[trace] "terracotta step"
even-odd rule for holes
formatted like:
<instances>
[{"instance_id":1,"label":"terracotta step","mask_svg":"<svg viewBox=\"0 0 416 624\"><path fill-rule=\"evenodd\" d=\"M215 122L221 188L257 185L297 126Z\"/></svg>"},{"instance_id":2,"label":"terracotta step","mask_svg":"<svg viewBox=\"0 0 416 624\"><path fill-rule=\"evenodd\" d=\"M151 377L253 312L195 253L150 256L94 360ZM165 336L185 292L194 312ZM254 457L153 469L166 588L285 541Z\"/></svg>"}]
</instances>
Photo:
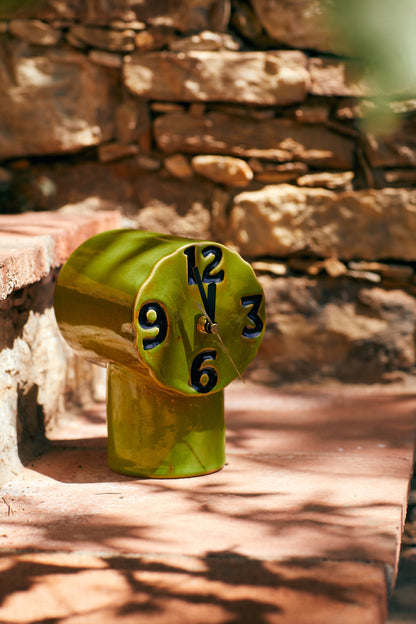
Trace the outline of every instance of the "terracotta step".
<instances>
[{"instance_id":1,"label":"terracotta step","mask_svg":"<svg viewBox=\"0 0 416 624\"><path fill-rule=\"evenodd\" d=\"M173 480L142 480L115 474L106 467L105 404L97 404L54 432L50 451L37 459L1 491L0 544L2 549L0 580L1 596L0 621L19 622L57 621L67 624L161 622L217 623L236 622L292 624L378 624L386 621L386 594L395 577L409 481L412 470L416 406L414 388L341 387L273 389L235 382L226 392L227 464L219 473L196 478Z\"/></svg>"}]
</instances>

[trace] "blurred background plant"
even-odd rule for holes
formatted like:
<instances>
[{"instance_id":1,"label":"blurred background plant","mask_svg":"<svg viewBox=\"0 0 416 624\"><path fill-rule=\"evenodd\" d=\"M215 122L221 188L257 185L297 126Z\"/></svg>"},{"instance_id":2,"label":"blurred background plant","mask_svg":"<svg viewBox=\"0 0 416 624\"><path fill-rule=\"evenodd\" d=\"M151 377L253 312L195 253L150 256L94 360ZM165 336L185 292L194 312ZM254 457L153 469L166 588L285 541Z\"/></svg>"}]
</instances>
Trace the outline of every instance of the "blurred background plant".
<instances>
[{"instance_id":1,"label":"blurred background plant","mask_svg":"<svg viewBox=\"0 0 416 624\"><path fill-rule=\"evenodd\" d=\"M368 112L364 121L375 132L387 131L393 125L393 117L389 101L395 97L416 97L416 3L412 0L333 0L329 3L325 0L320 0L328 10L329 16L335 30L344 41L350 56L359 59L362 63L366 79L375 94L374 101L375 107Z\"/></svg>"}]
</instances>

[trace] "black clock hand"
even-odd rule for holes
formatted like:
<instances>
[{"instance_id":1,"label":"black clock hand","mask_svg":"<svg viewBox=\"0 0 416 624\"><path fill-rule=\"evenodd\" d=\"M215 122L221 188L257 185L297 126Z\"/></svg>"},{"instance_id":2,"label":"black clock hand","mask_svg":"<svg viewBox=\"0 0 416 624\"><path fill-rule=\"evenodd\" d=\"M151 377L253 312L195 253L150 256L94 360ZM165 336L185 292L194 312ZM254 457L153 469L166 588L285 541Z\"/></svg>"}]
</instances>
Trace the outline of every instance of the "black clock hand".
<instances>
[{"instance_id":1,"label":"black clock hand","mask_svg":"<svg viewBox=\"0 0 416 624\"><path fill-rule=\"evenodd\" d=\"M215 324L215 317L216 295L216 284L210 282L208 285L207 296L201 279L199 269L195 266L193 270L194 277L198 287L205 313L210 323Z\"/></svg>"},{"instance_id":2,"label":"black clock hand","mask_svg":"<svg viewBox=\"0 0 416 624\"><path fill-rule=\"evenodd\" d=\"M245 383L245 381L241 374L224 342L219 332L217 323L214 323L202 306L198 303L197 305L206 317L209 323L209 331L206 333L210 333L216 335L219 340L222 347L225 353L238 375L242 382ZM201 329L201 331L206 331L206 329Z\"/></svg>"},{"instance_id":3,"label":"black clock hand","mask_svg":"<svg viewBox=\"0 0 416 624\"><path fill-rule=\"evenodd\" d=\"M216 284L210 282L208 285L208 296L206 295L198 268L194 265L193 272L200 294L203 306L198 305L205 316L209 323L209 329L204 331L206 331L217 336L224 351L240 378L244 384L244 380L223 340L218 330L218 324L214 321L216 301Z\"/></svg>"},{"instance_id":4,"label":"black clock hand","mask_svg":"<svg viewBox=\"0 0 416 624\"><path fill-rule=\"evenodd\" d=\"M212 323L215 323L216 298L216 284L212 282L208 284L207 299L207 304L206 309L207 315L211 320Z\"/></svg>"},{"instance_id":5,"label":"black clock hand","mask_svg":"<svg viewBox=\"0 0 416 624\"><path fill-rule=\"evenodd\" d=\"M204 309L205 312L207 307L208 302L207 299L203 285L199 271L199 270L195 265L192 270L193 270L194 277L197 284L202 302Z\"/></svg>"}]
</instances>

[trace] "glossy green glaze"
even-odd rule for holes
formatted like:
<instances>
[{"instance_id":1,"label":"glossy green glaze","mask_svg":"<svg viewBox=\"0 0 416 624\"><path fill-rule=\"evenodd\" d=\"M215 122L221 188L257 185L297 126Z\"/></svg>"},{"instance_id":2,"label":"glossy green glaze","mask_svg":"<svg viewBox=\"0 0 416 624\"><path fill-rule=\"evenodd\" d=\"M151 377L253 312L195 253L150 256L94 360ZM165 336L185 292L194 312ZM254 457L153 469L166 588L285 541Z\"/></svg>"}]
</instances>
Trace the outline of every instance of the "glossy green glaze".
<instances>
[{"instance_id":1,"label":"glossy green glaze","mask_svg":"<svg viewBox=\"0 0 416 624\"><path fill-rule=\"evenodd\" d=\"M224 439L223 388L245 369L255 355L264 333L264 295L251 267L236 253L219 244L134 230L114 230L90 238L72 254L60 273L55 294L55 313L62 335L74 349L93 361L109 363L107 412L109 437L109 465L116 471L144 476L188 476L217 470L224 464Z\"/></svg>"},{"instance_id":2,"label":"glossy green glaze","mask_svg":"<svg viewBox=\"0 0 416 624\"><path fill-rule=\"evenodd\" d=\"M188 477L211 473L221 469L225 461L225 436L223 392L217 392L205 397L186 397L175 393L167 393L156 384L144 382L129 370L110 363L108 370L108 392L107 399L108 421L108 465L116 472L144 477L163 478Z\"/></svg>"}]
</instances>

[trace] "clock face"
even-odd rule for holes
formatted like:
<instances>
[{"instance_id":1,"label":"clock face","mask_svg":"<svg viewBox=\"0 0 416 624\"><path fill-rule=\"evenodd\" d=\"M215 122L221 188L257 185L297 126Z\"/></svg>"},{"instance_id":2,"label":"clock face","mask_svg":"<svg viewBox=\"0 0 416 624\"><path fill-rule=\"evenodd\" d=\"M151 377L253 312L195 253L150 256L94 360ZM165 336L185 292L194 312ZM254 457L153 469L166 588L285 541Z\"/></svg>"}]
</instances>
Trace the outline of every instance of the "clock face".
<instances>
[{"instance_id":1,"label":"clock face","mask_svg":"<svg viewBox=\"0 0 416 624\"><path fill-rule=\"evenodd\" d=\"M134 319L139 357L148 368L152 376L164 386L187 395L201 396L221 390L241 373L255 356L264 333L265 317L264 293L250 265L236 253L217 243L191 241L167 256L156 264L147 280L143 283L136 297Z\"/></svg>"}]
</instances>

